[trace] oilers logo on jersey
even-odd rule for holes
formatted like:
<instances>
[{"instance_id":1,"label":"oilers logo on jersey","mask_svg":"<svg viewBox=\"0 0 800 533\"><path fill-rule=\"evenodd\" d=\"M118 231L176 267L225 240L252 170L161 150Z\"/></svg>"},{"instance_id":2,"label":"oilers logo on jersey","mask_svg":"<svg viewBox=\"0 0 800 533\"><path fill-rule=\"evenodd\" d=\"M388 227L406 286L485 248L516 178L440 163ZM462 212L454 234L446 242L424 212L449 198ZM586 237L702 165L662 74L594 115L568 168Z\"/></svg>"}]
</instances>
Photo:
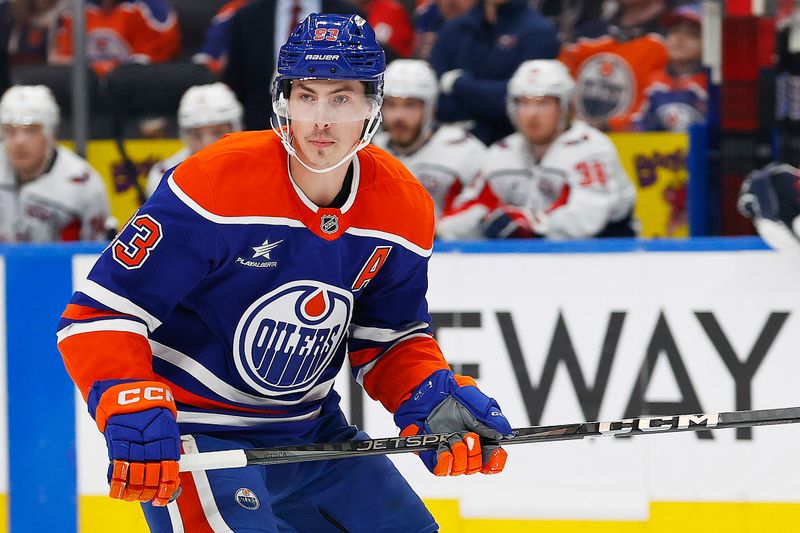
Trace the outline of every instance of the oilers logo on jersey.
<instances>
[{"instance_id":1,"label":"oilers logo on jersey","mask_svg":"<svg viewBox=\"0 0 800 533\"><path fill-rule=\"evenodd\" d=\"M256 494L248 488L240 488L234 493L234 498L238 504L246 509L254 511L260 507L260 502Z\"/></svg>"},{"instance_id":2,"label":"oilers logo on jersey","mask_svg":"<svg viewBox=\"0 0 800 533\"><path fill-rule=\"evenodd\" d=\"M630 107L633 100L633 93L635 89L635 81L631 68L624 59L614 54L606 53L600 53L586 61L580 68L577 77L577 94L581 95L577 100L578 110L582 116L591 117L608 117L622 113Z\"/></svg>"},{"instance_id":3,"label":"oilers logo on jersey","mask_svg":"<svg viewBox=\"0 0 800 533\"><path fill-rule=\"evenodd\" d=\"M316 379L328 366L345 335L352 314L353 300L350 293L339 288L315 281L303 280L286 284L258 299L246 311L239 322L234 339L234 361L241 376L253 388L266 394L279 395L306 391L316 383Z\"/></svg>"}]
</instances>

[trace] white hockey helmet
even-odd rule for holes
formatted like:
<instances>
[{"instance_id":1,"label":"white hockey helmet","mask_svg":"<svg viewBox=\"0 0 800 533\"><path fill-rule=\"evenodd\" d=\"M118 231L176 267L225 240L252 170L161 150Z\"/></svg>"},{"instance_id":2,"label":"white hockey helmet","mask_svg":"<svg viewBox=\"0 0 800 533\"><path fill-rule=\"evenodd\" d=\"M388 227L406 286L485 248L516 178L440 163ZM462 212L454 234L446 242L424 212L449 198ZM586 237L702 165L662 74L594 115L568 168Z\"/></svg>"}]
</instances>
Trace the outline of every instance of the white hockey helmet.
<instances>
[{"instance_id":1,"label":"white hockey helmet","mask_svg":"<svg viewBox=\"0 0 800 533\"><path fill-rule=\"evenodd\" d=\"M508 83L506 99L507 113L512 122L516 122L516 99L522 97L552 96L558 98L562 109L562 117L566 120L567 112L575 87L575 83L566 66L558 60L527 60L520 64Z\"/></svg>"},{"instance_id":2,"label":"white hockey helmet","mask_svg":"<svg viewBox=\"0 0 800 533\"><path fill-rule=\"evenodd\" d=\"M178 111L178 126L183 130L218 124L231 123L234 131L240 131L242 127L243 108L230 88L222 82L218 82L210 84L190 87L181 98Z\"/></svg>"},{"instance_id":3,"label":"white hockey helmet","mask_svg":"<svg viewBox=\"0 0 800 533\"><path fill-rule=\"evenodd\" d=\"M46 135L54 135L60 119L60 110L50 89L43 85L16 85L9 88L0 99L0 123L11 125L28 125L41 124Z\"/></svg>"},{"instance_id":4,"label":"white hockey helmet","mask_svg":"<svg viewBox=\"0 0 800 533\"><path fill-rule=\"evenodd\" d=\"M415 59L396 59L388 65L384 76L384 97L392 97L409 98L421 100L432 109L435 104L438 92L438 86L436 74L426 61Z\"/></svg>"}]
</instances>

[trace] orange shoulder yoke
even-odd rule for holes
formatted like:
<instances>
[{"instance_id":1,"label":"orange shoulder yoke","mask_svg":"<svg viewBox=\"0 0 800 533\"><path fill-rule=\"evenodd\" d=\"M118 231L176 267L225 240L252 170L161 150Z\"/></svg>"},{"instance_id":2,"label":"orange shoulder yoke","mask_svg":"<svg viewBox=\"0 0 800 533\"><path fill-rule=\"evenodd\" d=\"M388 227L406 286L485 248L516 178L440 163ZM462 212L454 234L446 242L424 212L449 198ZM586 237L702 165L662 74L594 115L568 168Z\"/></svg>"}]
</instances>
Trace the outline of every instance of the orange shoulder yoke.
<instances>
[{"instance_id":1,"label":"orange shoulder yoke","mask_svg":"<svg viewBox=\"0 0 800 533\"><path fill-rule=\"evenodd\" d=\"M371 144L359 153L362 176L370 180L373 192L368 203L359 206L351 226L377 230L397 235L426 250L432 249L434 232L434 206L432 198L421 184L402 163L385 151Z\"/></svg>"}]
</instances>

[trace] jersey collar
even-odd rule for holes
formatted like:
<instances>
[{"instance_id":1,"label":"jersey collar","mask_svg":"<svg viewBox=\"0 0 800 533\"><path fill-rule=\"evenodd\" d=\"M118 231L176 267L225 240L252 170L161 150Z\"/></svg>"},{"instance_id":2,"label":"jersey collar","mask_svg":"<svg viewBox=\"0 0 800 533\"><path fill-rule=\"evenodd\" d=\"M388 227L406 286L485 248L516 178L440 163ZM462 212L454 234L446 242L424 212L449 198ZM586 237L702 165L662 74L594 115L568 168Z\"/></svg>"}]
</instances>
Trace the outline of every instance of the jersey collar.
<instances>
[{"instance_id":1,"label":"jersey collar","mask_svg":"<svg viewBox=\"0 0 800 533\"><path fill-rule=\"evenodd\" d=\"M357 155L352 158L353 172L352 183L350 193L341 208L337 209L340 213L345 214L354 204L359 187L360 177L360 163ZM297 184L291 175L291 171L289 163L291 156L287 154L287 171L289 179L298 197L307 208L316 214L321 208L311 201Z\"/></svg>"}]
</instances>

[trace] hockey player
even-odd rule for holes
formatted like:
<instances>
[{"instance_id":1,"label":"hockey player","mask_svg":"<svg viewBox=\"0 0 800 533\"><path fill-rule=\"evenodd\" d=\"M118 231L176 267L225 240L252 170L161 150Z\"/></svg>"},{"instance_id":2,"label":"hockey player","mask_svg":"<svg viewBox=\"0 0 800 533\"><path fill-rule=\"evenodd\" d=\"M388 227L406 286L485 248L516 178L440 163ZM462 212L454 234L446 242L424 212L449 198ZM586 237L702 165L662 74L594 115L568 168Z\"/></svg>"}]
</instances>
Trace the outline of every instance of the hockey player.
<instances>
[{"instance_id":1,"label":"hockey player","mask_svg":"<svg viewBox=\"0 0 800 533\"><path fill-rule=\"evenodd\" d=\"M56 131L59 121L59 108L50 90L42 85L29 86L17 85L8 89L0 100L0 120L3 142L0 151L0 241L12 242L17 241L44 242L87 240L104 240L106 233L106 223L109 216L109 203L105 186L102 179L84 159L56 143Z\"/></svg>"},{"instance_id":2,"label":"hockey player","mask_svg":"<svg viewBox=\"0 0 800 533\"><path fill-rule=\"evenodd\" d=\"M166 159L155 164L148 173L147 186L147 197L152 195L165 172L201 149L211 144L227 133L242 131L242 107L231 90L222 81L211 84L194 86L189 88L182 97L178 109L178 124L184 148Z\"/></svg>"},{"instance_id":3,"label":"hockey player","mask_svg":"<svg viewBox=\"0 0 800 533\"><path fill-rule=\"evenodd\" d=\"M622 237L635 235L633 220L635 190L621 166L615 147L606 135L573 117L572 97L574 82L565 66L557 60L531 60L521 64L508 84L507 112L518 131L490 146L481 169L480 178L463 195L456 210L440 219L437 232L444 238L466 238L545 237L553 239L580 239L592 237Z\"/></svg>"},{"instance_id":4,"label":"hockey player","mask_svg":"<svg viewBox=\"0 0 800 533\"><path fill-rule=\"evenodd\" d=\"M275 130L235 133L196 153L174 169L103 254L63 314L58 333L59 349L109 446L111 497L142 502L151 531L436 531L436 523L387 457L372 456L346 460L220 470L178 475L178 454L294 443L341 441L367 437L346 422L331 386L346 356L357 381L390 411L405 435L433 432L455 433L449 444L420 458L437 475L499 472L506 462L503 449L480 447L478 434L498 438L512 433L496 402L482 393L471 378L452 374L431 332L425 296L434 229L433 203L423 187L396 159L368 143L379 125L385 57L371 28L358 16L312 14L298 26L280 52L272 105L279 122Z\"/></svg>"},{"instance_id":5,"label":"hockey player","mask_svg":"<svg viewBox=\"0 0 800 533\"><path fill-rule=\"evenodd\" d=\"M479 140L464 130L454 126L439 126L434 123L434 108L438 92L436 75L425 61L400 59L388 64L385 77L385 98L382 108L384 131L376 135L373 143L385 149L400 160L424 186L434 200L437 218L446 210L450 209L455 198L475 176L486 148Z\"/></svg>"},{"instance_id":6,"label":"hockey player","mask_svg":"<svg viewBox=\"0 0 800 533\"><path fill-rule=\"evenodd\" d=\"M762 169L753 171L743 183L738 202L739 211L745 216L751 219L760 236L772 248L779 251L800 255L800 169L788 164L775 162Z\"/></svg>"}]
</instances>

